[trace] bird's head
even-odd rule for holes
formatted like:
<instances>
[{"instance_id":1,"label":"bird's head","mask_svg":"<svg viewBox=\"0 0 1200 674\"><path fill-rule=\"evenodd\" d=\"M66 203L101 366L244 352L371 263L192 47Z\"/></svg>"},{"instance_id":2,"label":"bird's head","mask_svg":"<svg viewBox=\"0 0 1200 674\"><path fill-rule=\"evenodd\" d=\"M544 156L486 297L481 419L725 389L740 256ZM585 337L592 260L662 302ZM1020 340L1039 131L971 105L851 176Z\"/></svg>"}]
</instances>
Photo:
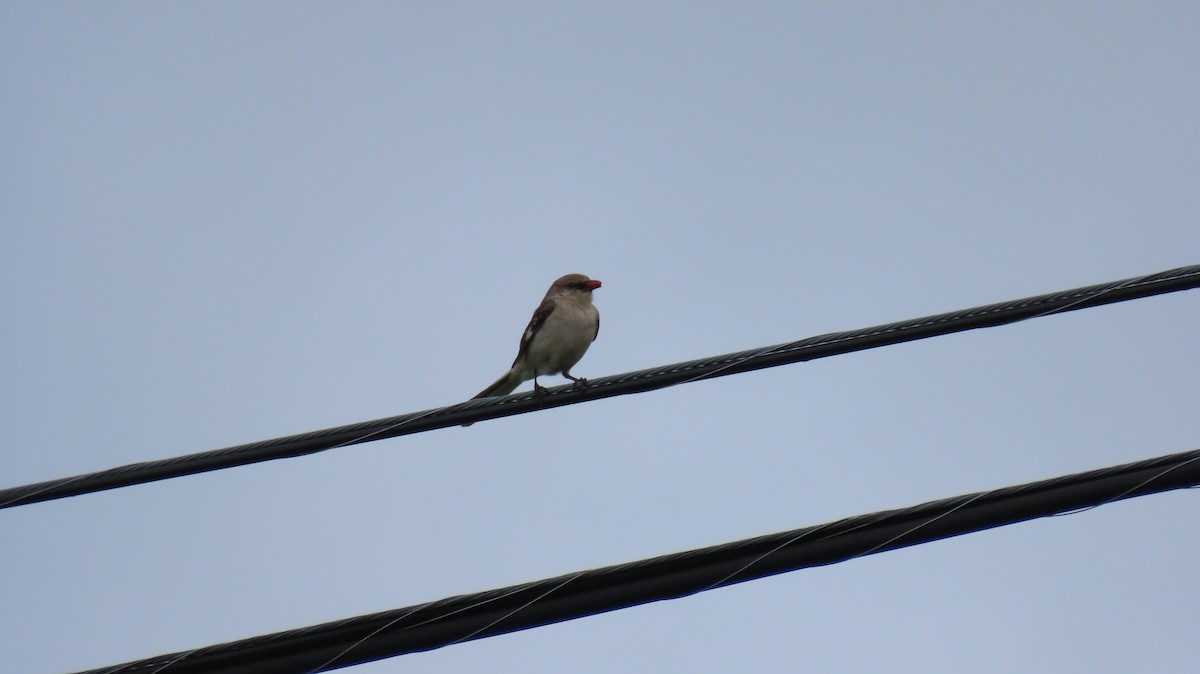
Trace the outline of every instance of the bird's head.
<instances>
[{"instance_id":1,"label":"bird's head","mask_svg":"<svg viewBox=\"0 0 1200 674\"><path fill-rule=\"evenodd\" d=\"M553 283L548 294L575 296L590 300L592 291L602 286L601 281L592 279L582 274L575 273L562 276Z\"/></svg>"}]
</instances>

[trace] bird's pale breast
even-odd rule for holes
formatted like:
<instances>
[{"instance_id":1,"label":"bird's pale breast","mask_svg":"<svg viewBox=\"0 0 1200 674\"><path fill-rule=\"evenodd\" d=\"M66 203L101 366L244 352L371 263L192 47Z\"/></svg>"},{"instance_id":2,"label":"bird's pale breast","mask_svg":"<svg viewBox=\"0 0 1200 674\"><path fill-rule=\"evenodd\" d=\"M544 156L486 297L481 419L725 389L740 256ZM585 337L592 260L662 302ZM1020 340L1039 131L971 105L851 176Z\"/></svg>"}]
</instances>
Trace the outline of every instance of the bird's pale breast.
<instances>
[{"instance_id":1,"label":"bird's pale breast","mask_svg":"<svg viewBox=\"0 0 1200 674\"><path fill-rule=\"evenodd\" d=\"M557 374L569 369L581 359L588 349L595 335L595 327L599 313L593 305L581 305L561 304L547 319L530 344L528 362L543 364L547 369L537 374Z\"/></svg>"}]
</instances>

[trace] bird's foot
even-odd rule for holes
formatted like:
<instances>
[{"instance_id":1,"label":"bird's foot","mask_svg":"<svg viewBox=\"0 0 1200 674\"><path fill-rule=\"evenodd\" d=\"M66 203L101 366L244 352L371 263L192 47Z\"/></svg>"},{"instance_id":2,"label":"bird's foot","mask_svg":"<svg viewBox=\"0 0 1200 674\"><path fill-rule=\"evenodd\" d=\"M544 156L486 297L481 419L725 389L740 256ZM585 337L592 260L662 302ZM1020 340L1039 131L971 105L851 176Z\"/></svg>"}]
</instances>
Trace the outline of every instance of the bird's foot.
<instances>
[{"instance_id":1,"label":"bird's foot","mask_svg":"<svg viewBox=\"0 0 1200 674\"><path fill-rule=\"evenodd\" d=\"M533 392L536 397L540 398L545 396L547 392L547 388L538 384L535 380Z\"/></svg>"}]
</instances>

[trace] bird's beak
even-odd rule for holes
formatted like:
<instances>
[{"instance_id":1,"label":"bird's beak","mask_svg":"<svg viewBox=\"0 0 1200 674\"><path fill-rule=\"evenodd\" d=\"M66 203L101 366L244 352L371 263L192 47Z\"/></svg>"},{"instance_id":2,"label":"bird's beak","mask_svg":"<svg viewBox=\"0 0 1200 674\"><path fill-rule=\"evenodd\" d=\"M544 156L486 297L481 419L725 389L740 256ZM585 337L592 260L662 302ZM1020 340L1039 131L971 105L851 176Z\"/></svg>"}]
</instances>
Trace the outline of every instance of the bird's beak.
<instances>
[{"instance_id":1,"label":"bird's beak","mask_svg":"<svg viewBox=\"0 0 1200 674\"><path fill-rule=\"evenodd\" d=\"M586 286L589 291L594 290L601 287L602 285L601 281L597 280L591 280L587 282Z\"/></svg>"}]
</instances>

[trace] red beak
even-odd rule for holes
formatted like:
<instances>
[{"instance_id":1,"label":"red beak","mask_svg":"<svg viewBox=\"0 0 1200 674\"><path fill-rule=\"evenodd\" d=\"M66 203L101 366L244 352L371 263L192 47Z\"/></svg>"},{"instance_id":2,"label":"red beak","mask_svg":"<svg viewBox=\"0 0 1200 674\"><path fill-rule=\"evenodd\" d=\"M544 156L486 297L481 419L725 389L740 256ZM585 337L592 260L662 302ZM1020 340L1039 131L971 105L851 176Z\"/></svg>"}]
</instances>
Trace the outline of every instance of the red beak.
<instances>
[{"instance_id":1,"label":"red beak","mask_svg":"<svg viewBox=\"0 0 1200 674\"><path fill-rule=\"evenodd\" d=\"M600 280L591 280L586 284L587 290L594 290L603 286Z\"/></svg>"}]
</instances>

